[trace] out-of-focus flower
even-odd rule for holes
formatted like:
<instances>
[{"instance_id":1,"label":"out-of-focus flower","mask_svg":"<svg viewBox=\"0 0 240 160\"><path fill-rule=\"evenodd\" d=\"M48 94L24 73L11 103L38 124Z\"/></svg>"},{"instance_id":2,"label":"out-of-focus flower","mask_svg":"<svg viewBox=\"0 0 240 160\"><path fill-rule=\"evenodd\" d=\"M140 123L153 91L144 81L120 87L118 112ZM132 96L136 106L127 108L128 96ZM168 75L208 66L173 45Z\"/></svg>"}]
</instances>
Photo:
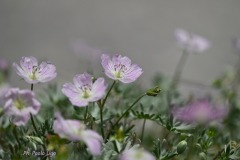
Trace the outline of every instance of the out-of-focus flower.
<instances>
[{"instance_id":1,"label":"out-of-focus flower","mask_svg":"<svg viewBox=\"0 0 240 160\"><path fill-rule=\"evenodd\" d=\"M92 130L86 129L86 126L82 123L76 120L66 120L58 113L55 114L56 120L54 121L53 128L54 130L60 137L70 139L68 140L75 141L83 141L87 146L89 150L92 155L100 155L101 153L101 144L103 140L101 136L96 132Z\"/></svg>"},{"instance_id":2,"label":"out-of-focus flower","mask_svg":"<svg viewBox=\"0 0 240 160\"><path fill-rule=\"evenodd\" d=\"M210 42L206 39L198 35L191 33L190 33L186 31L181 29L177 29L175 32L175 37L178 45L187 52L192 53L199 53L203 52L209 48L210 46Z\"/></svg>"},{"instance_id":3,"label":"out-of-focus flower","mask_svg":"<svg viewBox=\"0 0 240 160\"><path fill-rule=\"evenodd\" d=\"M53 79L57 76L56 69L56 68L51 62L47 62L43 61L39 66L36 58L31 56L32 57L22 57L20 61L20 67L18 64L14 63L13 62L13 67L18 75L24 79L27 83L34 84L42 82L42 83L45 82L51 81Z\"/></svg>"},{"instance_id":4,"label":"out-of-focus flower","mask_svg":"<svg viewBox=\"0 0 240 160\"><path fill-rule=\"evenodd\" d=\"M7 83L4 83L0 84L0 107L3 107L4 103L4 98L6 94L10 88L10 87Z\"/></svg>"},{"instance_id":5,"label":"out-of-focus flower","mask_svg":"<svg viewBox=\"0 0 240 160\"><path fill-rule=\"evenodd\" d=\"M6 71L7 70L9 65L7 60L3 58L0 58L0 71Z\"/></svg>"},{"instance_id":6,"label":"out-of-focus flower","mask_svg":"<svg viewBox=\"0 0 240 160\"><path fill-rule=\"evenodd\" d=\"M34 115L35 115L39 112L40 108L40 103L36 100L33 92L29 90L21 90L17 88L12 88L11 90L10 88L5 97L6 101L4 106L4 110L7 115L12 116L13 123L18 126L23 125L25 125L28 121L30 117L30 113Z\"/></svg>"},{"instance_id":7,"label":"out-of-focus flower","mask_svg":"<svg viewBox=\"0 0 240 160\"><path fill-rule=\"evenodd\" d=\"M233 44L236 49L240 51L240 38L233 38Z\"/></svg>"},{"instance_id":8,"label":"out-of-focus flower","mask_svg":"<svg viewBox=\"0 0 240 160\"><path fill-rule=\"evenodd\" d=\"M78 40L74 41L70 44L72 49L73 49L73 51L75 55L80 57L81 58L83 57L90 60L93 58L94 60L96 57L100 58L101 52L101 50L94 48L88 45L85 41L81 39L76 39Z\"/></svg>"},{"instance_id":9,"label":"out-of-focus flower","mask_svg":"<svg viewBox=\"0 0 240 160\"><path fill-rule=\"evenodd\" d=\"M174 108L172 114L173 112L174 117L182 121L186 122L204 124L209 123L215 121L219 121L223 120L226 115L228 114L228 109L225 107L217 107L213 105L213 104L206 100L201 100L192 103L184 107L176 107Z\"/></svg>"},{"instance_id":10,"label":"out-of-focus flower","mask_svg":"<svg viewBox=\"0 0 240 160\"><path fill-rule=\"evenodd\" d=\"M141 68L136 64L131 64L131 60L128 57L120 55L114 55L111 60L111 58L108 55L104 54L101 57L102 61L102 65L104 69L105 74L110 78L116 80L118 80L124 83L130 83L138 79L139 76L143 73L142 68Z\"/></svg>"},{"instance_id":11,"label":"out-of-focus flower","mask_svg":"<svg viewBox=\"0 0 240 160\"><path fill-rule=\"evenodd\" d=\"M98 78L94 83L91 75L85 72L85 73L77 75L73 78L73 84L71 83L66 83L63 85L62 92L68 97L72 104L80 107L87 106L89 102L94 102L99 100L104 96L107 86L105 83L105 82L104 78Z\"/></svg>"},{"instance_id":12,"label":"out-of-focus flower","mask_svg":"<svg viewBox=\"0 0 240 160\"><path fill-rule=\"evenodd\" d=\"M128 150L126 150L119 156L119 160L155 160L156 158L150 153L149 152L139 148L132 148Z\"/></svg>"}]
</instances>

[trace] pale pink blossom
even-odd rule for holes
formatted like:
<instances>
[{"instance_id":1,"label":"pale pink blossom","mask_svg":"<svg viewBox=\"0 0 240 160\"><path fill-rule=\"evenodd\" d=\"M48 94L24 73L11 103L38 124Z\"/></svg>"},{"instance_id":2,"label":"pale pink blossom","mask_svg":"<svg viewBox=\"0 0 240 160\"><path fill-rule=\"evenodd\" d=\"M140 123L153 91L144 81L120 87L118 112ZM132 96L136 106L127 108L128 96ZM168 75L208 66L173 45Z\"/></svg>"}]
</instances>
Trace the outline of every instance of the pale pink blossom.
<instances>
[{"instance_id":1,"label":"pale pink blossom","mask_svg":"<svg viewBox=\"0 0 240 160\"><path fill-rule=\"evenodd\" d=\"M141 68L136 64L132 64L131 60L128 57L120 55L114 55L111 59L109 55L103 54L101 57L102 61L102 65L104 69L105 74L110 78L114 80L118 80L124 83L130 83L136 81L140 76L143 72L142 68Z\"/></svg>"},{"instance_id":2,"label":"pale pink blossom","mask_svg":"<svg viewBox=\"0 0 240 160\"><path fill-rule=\"evenodd\" d=\"M36 115L39 112L40 108L40 104L35 98L35 96L33 92L29 90L21 90L17 88L11 88L13 89L9 89L4 98L5 98L6 101L4 107L4 111L8 116L12 117L12 121L16 126L26 125L26 124L30 118L30 112L32 115Z\"/></svg>"},{"instance_id":3,"label":"pale pink blossom","mask_svg":"<svg viewBox=\"0 0 240 160\"><path fill-rule=\"evenodd\" d=\"M131 148L129 149L122 152L124 153L120 154L119 159L120 160L156 160L156 159L152 154L145 150L141 148Z\"/></svg>"},{"instance_id":4,"label":"pale pink blossom","mask_svg":"<svg viewBox=\"0 0 240 160\"><path fill-rule=\"evenodd\" d=\"M210 42L206 39L196 34L192 33L190 33L182 29L179 29L175 30L175 38L179 47L180 47L187 52L192 53L201 53L207 50L210 46Z\"/></svg>"},{"instance_id":5,"label":"pale pink blossom","mask_svg":"<svg viewBox=\"0 0 240 160\"><path fill-rule=\"evenodd\" d=\"M174 117L179 120L186 122L192 123L207 124L214 121L221 121L225 118L228 113L228 110L226 106L216 106L210 102L206 100L200 100L189 104L184 107L175 107L172 112Z\"/></svg>"},{"instance_id":6,"label":"pale pink blossom","mask_svg":"<svg viewBox=\"0 0 240 160\"><path fill-rule=\"evenodd\" d=\"M6 71L7 70L9 65L7 60L3 58L0 58L0 71Z\"/></svg>"},{"instance_id":7,"label":"pale pink blossom","mask_svg":"<svg viewBox=\"0 0 240 160\"><path fill-rule=\"evenodd\" d=\"M65 119L58 113L55 114L56 120L54 121L53 128L54 130L60 137L70 139L68 140L75 141L82 141L86 144L88 148L90 153L93 155L100 155L101 153L101 149L103 140L101 136L96 132L92 130L86 129L86 126L82 123L79 121L75 120Z\"/></svg>"},{"instance_id":8,"label":"pale pink blossom","mask_svg":"<svg viewBox=\"0 0 240 160\"><path fill-rule=\"evenodd\" d=\"M22 57L20 61L20 67L18 64L14 63L13 62L13 67L18 75L24 79L27 83L33 84L47 82L53 80L57 75L56 68L51 62L47 62L43 61L39 66L36 58L31 56L32 57Z\"/></svg>"},{"instance_id":9,"label":"pale pink blossom","mask_svg":"<svg viewBox=\"0 0 240 160\"><path fill-rule=\"evenodd\" d=\"M106 92L107 85L105 82L104 78L100 78L96 79L97 80L93 82L92 76L89 74L85 72L85 73L77 75L73 78L73 83L65 83L63 86L62 90L63 94L67 96L73 105L75 105L79 107L87 106L89 102L94 102L100 100L105 94L105 90Z\"/></svg>"}]
</instances>

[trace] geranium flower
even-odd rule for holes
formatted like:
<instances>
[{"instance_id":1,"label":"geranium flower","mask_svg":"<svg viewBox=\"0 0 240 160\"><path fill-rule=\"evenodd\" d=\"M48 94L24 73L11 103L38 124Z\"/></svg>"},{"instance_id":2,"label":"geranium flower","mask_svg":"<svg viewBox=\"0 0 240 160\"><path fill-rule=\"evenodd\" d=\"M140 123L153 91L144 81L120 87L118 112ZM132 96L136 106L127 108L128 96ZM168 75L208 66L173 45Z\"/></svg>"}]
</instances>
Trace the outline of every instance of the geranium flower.
<instances>
[{"instance_id":1,"label":"geranium flower","mask_svg":"<svg viewBox=\"0 0 240 160\"><path fill-rule=\"evenodd\" d=\"M56 77L57 76L56 69L56 68L52 63L43 61L39 66L38 63L38 62L36 58L31 56L32 57L22 57L20 61L20 66L18 65L19 64L13 63L13 67L18 75L24 79L27 83L34 84L41 82L46 82L50 81Z\"/></svg>"},{"instance_id":2,"label":"geranium flower","mask_svg":"<svg viewBox=\"0 0 240 160\"><path fill-rule=\"evenodd\" d=\"M10 85L6 83L2 83L1 85L0 83L0 107L3 107L4 103L5 96L9 89L10 89Z\"/></svg>"},{"instance_id":3,"label":"geranium flower","mask_svg":"<svg viewBox=\"0 0 240 160\"><path fill-rule=\"evenodd\" d=\"M7 70L9 65L7 60L3 58L0 58L0 71L6 71Z\"/></svg>"},{"instance_id":4,"label":"geranium flower","mask_svg":"<svg viewBox=\"0 0 240 160\"><path fill-rule=\"evenodd\" d=\"M34 94L32 91L28 90L21 90L17 88L12 88L11 90L10 88L5 97L6 101L4 106L4 110L6 114L12 117L12 120L14 124L18 126L23 125L25 125L28 121L30 117L30 113L34 115L36 115L39 111L40 107L40 103L34 98Z\"/></svg>"},{"instance_id":5,"label":"geranium flower","mask_svg":"<svg viewBox=\"0 0 240 160\"><path fill-rule=\"evenodd\" d=\"M138 79L139 76L143 73L142 68L141 68L136 64L131 64L131 60L128 57L120 55L114 55L112 58L112 59L107 55L103 54L101 57L102 61L102 65L104 69L105 74L110 78L116 80L118 80L124 83L130 83Z\"/></svg>"},{"instance_id":6,"label":"geranium flower","mask_svg":"<svg viewBox=\"0 0 240 160\"><path fill-rule=\"evenodd\" d=\"M181 29L177 29L175 32L175 37L177 42L179 46L187 52L192 53L199 53L203 52L209 48L210 46L210 42L206 39L198 35L191 33L190 33L186 31Z\"/></svg>"},{"instance_id":7,"label":"geranium flower","mask_svg":"<svg viewBox=\"0 0 240 160\"><path fill-rule=\"evenodd\" d=\"M150 153L149 152L139 148L132 148L128 150L126 150L119 156L119 160L155 160L156 158Z\"/></svg>"},{"instance_id":8,"label":"geranium flower","mask_svg":"<svg viewBox=\"0 0 240 160\"><path fill-rule=\"evenodd\" d=\"M213 121L221 121L227 115L228 111L226 107L217 107L213 105L213 104L206 100L201 100L192 103L184 107L176 107L174 108L172 114L173 112L174 117L182 121L187 122L194 123L205 124L209 123Z\"/></svg>"},{"instance_id":9,"label":"geranium flower","mask_svg":"<svg viewBox=\"0 0 240 160\"><path fill-rule=\"evenodd\" d=\"M73 49L73 51L75 55L80 57L81 58L83 57L90 60L93 59L97 60L94 58L100 58L101 52L102 51L98 49L93 47L89 46L88 42L87 44L83 39L78 39L74 41L70 44L72 49Z\"/></svg>"},{"instance_id":10,"label":"geranium flower","mask_svg":"<svg viewBox=\"0 0 240 160\"><path fill-rule=\"evenodd\" d=\"M54 121L53 128L54 130L60 137L68 139L72 141L83 141L87 146L89 150L92 155L100 155L101 153L101 144L103 141L102 137L96 132L92 130L86 129L86 126L82 123L80 121L74 120L66 120L58 113L55 114L56 120Z\"/></svg>"},{"instance_id":11,"label":"geranium flower","mask_svg":"<svg viewBox=\"0 0 240 160\"><path fill-rule=\"evenodd\" d=\"M98 78L94 83L91 75L87 73L83 73L83 74L76 75L73 79L73 84L71 83L66 83L63 85L62 92L68 97L72 104L80 107L87 106L89 102L94 102L100 100L104 96L107 86L105 83L105 82L104 78Z\"/></svg>"},{"instance_id":12,"label":"geranium flower","mask_svg":"<svg viewBox=\"0 0 240 160\"><path fill-rule=\"evenodd\" d=\"M233 44L236 49L240 51L240 38L233 38Z\"/></svg>"}]
</instances>

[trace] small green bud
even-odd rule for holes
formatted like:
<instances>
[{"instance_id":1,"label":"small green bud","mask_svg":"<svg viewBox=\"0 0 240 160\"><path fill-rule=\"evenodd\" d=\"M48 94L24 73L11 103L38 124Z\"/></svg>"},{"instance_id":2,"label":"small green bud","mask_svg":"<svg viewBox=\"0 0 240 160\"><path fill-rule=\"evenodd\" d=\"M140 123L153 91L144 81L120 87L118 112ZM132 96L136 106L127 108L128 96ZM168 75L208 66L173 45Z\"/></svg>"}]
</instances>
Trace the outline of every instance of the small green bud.
<instances>
[{"instance_id":1,"label":"small green bud","mask_svg":"<svg viewBox=\"0 0 240 160\"><path fill-rule=\"evenodd\" d=\"M146 94L149 96L156 96L160 93L161 89L160 90L159 86L155 86L157 87L152 88L148 90L147 90Z\"/></svg>"},{"instance_id":2,"label":"small green bud","mask_svg":"<svg viewBox=\"0 0 240 160\"><path fill-rule=\"evenodd\" d=\"M206 154L203 152L202 151L199 155L201 160L206 160L207 158Z\"/></svg>"},{"instance_id":3,"label":"small green bud","mask_svg":"<svg viewBox=\"0 0 240 160\"><path fill-rule=\"evenodd\" d=\"M187 146L187 143L184 139L183 141L179 142L177 146L177 153L180 154L181 154L186 150Z\"/></svg>"}]
</instances>

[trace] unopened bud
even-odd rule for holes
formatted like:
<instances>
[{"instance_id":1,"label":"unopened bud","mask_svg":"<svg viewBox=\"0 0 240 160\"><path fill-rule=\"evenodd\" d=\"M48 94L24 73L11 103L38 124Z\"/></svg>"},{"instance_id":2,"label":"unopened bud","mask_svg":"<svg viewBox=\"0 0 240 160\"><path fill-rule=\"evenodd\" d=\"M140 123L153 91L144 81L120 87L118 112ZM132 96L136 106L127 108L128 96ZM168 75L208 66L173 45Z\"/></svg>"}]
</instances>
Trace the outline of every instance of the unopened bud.
<instances>
[{"instance_id":1,"label":"unopened bud","mask_svg":"<svg viewBox=\"0 0 240 160\"><path fill-rule=\"evenodd\" d=\"M155 86L157 87L152 88L148 90L147 90L146 94L149 96L156 96L160 93L161 89L160 90L159 86Z\"/></svg>"},{"instance_id":2,"label":"unopened bud","mask_svg":"<svg viewBox=\"0 0 240 160\"><path fill-rule=\"evenodd\" d=\"M177 146L177 153L180 154L181 154L186 150L187 146L187 143L184 139L183 141L179 142Z\"/></svg>"}]
</instances>

